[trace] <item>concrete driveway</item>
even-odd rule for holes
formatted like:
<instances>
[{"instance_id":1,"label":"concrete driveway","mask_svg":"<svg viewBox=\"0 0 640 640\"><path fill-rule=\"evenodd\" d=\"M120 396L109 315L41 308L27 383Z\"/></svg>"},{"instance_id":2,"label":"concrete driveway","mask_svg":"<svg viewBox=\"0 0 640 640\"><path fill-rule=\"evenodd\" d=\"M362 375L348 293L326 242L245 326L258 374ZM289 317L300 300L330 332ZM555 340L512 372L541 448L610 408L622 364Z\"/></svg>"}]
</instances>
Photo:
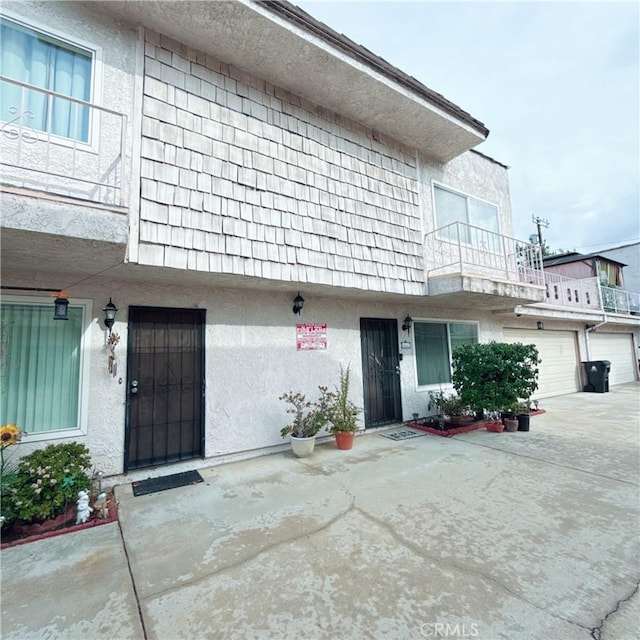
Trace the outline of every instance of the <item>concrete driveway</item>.
<instances>
[{"instance_id":1,"label":"concrete driveway","mask_svg":"<svg viewBox=\"0 0 640 640\"><path fill-rule=\"evenodd\" d=\"M117 487L120 522L2 550L2 636L5 640L31 638L145 638L163 640L222 638L416 639L427 638L632 640L638 638L639 600L639 384L618 386L606 394L576 394L542 401L545 414L531 418L531 431L499 434L478 431L448 439L428 434L396 442L373 432L357 439L352 452L338 451L332 442L319 446L311 459L299 460L286 453L205 469L204 483L134 498L129 484Z\"/></svg>"}]
</instances>

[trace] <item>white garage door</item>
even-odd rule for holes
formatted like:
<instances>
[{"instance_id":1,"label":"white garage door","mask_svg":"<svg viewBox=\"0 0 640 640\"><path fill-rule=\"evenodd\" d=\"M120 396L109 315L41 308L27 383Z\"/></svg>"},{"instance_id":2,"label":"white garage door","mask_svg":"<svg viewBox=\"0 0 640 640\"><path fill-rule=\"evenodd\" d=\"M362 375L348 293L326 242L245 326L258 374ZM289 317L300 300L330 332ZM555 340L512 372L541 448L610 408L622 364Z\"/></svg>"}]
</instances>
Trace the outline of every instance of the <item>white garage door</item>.
<instances>
[{"instance_id":1,"label":"white garage door","mask_svg":"<svg viewBox=\"0 0 640 640\"><path fill-rule=\"evenodd\" d=\"M590 360L608 360L612 363L609 379L609 386L629 382L636 380L632 334L621 334L592 332L589 336Z\"/></svg>"},{"instance_id":2,"label":"white garage door","mask_svg":"<svg viewBox=\"0 0 640 640\"><path fill-rule=\"evenodd\" d=\"M509 343L520 342L526 344L536 344L541 360L539 368L538 390L534 393L533 398L542 398L573 393L580 390L579 365L576 333L571 331L533 330L525 330L504 328L504 340Z\"/></svg>"}]
</instances>

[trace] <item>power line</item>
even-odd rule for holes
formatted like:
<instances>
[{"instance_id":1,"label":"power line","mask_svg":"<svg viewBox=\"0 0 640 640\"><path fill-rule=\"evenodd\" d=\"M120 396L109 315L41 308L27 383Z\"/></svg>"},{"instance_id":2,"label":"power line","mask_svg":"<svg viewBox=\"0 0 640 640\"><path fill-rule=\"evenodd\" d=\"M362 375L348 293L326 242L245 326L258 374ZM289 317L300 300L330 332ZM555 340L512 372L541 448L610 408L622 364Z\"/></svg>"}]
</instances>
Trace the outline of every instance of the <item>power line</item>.
<instances>
[{"instance_id":1,"label":"power line","mask_svg":"<svg viewBox=\"0 0 640 640\"><path fill-rule=\"evenodd\" d=\"M631 244L638 242L640 242L640 238L634 238L630 239L616 241L610 241L605 243L601 243L588 245L579 245L583 248L590 248L608 246L615 247L615 246Z\"/></svg>"}]
</instances>

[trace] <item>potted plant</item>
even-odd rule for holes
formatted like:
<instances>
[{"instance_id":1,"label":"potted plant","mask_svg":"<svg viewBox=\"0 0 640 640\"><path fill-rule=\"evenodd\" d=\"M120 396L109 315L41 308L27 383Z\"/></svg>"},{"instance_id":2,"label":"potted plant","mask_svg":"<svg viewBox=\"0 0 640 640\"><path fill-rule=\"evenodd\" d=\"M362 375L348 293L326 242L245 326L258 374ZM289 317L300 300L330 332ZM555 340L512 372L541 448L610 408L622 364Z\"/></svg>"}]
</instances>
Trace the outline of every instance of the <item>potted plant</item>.
<instances>
[{"instance_id":1,"label":"potted plant","mask_svg":"<svg viewBox=\"0 0 640 640\"><path fill-rule=\"evenodd\" d=\"M447 394L442 391L430 393L430 400L428 406L428 410L437 409L440 416L448 418L451 424L467 424L473 421L474 417L469 405L464 402L457 394Z\"/></svg>"},{"instance_id":2,"label":"potted plant","mask_svg":"<svg viewBox=\"0 0 640 640\"><path fill-rule=\"evenodd\" d=\"M486 423L486 430L491 432L502 433L505 427L502 421L495 420L491 420Z\"/></svg>"},{"instance_id":3,"label":"potted plant","mask_svg":"<svg viewBox=\"0 0 640 640\"><path fill-rule=\"evenodd\" d=\"M518 423L518 431L530 431L530 401L529 401L519 403L517 407L516 416Z\"/></svg>"},{"instance_id":4,"label":"potted plant","mask_svg":"<svg viewBox=\"0 0 640 640\"><path fill-rule=\"evenodd\" d=\"M537 388L539 356L536 346L532 344L490 342L464 345L454 350L452 361L454 371L452 378L453 385L463 402L474 408L492 411L500 411L513 408L521 398L529 398Z\"/></svg>"},{"instance_id":5,"label":"potted plant","mask_svg":"<svg viewBox=\"0 0 640 640\"><path fill-rule=\"evenodd\" d=\"M345 371L341 365L340 372L340 380L334 392L328 393L329 399L327 415L329 423L331 424L330 431L335 437L337 446L340 449L347 450L352 448L355 434L358 428L357 419L360 409L349 399L350 383L350 367L348 366Z\"/></svg>"},{"instance_id":6,"label":"potted plant","mask_svg":"<svg viewBox=\"0 0 640 640\"><path fill-rule=\"evenodd\" d=\"M278 398L290 405L286 412L294 415L293 421L281 429L280 433L283 438L289 435L294 454L298 457L309 457L314 450L316 434L328 423L328 414L329 396L327 387L319 386L319 396L318 401L314 402L307 400L305 395L299 392L288 392Z\"/></svg>"}]
</instances>

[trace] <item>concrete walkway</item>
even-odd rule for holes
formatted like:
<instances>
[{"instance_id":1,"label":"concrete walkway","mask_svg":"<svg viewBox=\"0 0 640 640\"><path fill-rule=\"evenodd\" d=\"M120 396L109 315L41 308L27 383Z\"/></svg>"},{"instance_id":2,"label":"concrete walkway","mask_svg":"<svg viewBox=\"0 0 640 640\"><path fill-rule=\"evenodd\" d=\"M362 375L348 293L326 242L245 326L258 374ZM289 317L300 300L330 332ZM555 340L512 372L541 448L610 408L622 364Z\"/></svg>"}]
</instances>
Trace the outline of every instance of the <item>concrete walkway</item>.
<instances>
[{"instance_id":1,"label":"concrete walkway","mask_svg":"<svg viewBox=\"0 0 640 640\"><path fill-rule=\"evenodd\" d=\"M318 447L312 458L301 460L282 454L205 469L204 483L134 498L129 484L117 487L120 522L2 550L2 637L7 640L32 638L190 640L210 638L412 639L427 638L632 640L638 638L639 597L639 384L614 387L609 394L576 394L542 401L547 413L531 418L531 432L494 434L482 430L451 438L426 435L396 442L372 433L358 438L352 452L338 451L331 442Z\"/></svg>"}]
</instances>

